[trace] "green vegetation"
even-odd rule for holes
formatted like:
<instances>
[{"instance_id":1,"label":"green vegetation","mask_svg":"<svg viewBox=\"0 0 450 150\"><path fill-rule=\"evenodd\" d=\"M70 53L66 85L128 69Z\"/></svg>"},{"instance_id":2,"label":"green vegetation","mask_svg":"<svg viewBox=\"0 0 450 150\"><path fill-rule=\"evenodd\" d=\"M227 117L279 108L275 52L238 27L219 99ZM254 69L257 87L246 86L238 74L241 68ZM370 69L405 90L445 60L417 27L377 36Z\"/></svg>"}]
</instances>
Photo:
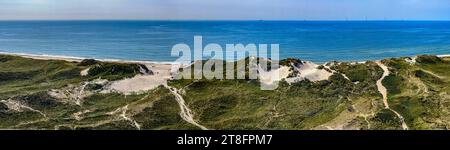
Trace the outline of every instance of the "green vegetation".
<instances>
[{"instance_id":1,"label":"green vegetation","mask_svg":"<svg viewBox=\"0 0 450 150\"><path fill-rule=\"evenodd\" d=\"M366 82L375 81L379 79L381 77L382 71L375 63L371 62L366 62L368 63L359 63L355 64L345 63L341 63L338 65L332 67L332 69L336 70L341 73L345 74L352 82Z\"/></svg>"},{"instance_id":2,"label":"green vegetation","mask_svg":"<svg viewBox=\"0 0 450 150\"><path fill-rule=\"evenodd\" d=\"M38 60L14 56L0 55L0 100L11 101L30 108L21 107L19 111L9 109L4 103L0 103L0 128L37 129L76 129L106 129L106 127L119 127L115 121L118 115L105 115L108 111L113 111L135 101L142 99L146 95L133 95L125 96L121 94L114 93L106 94L96 94L86 97L82 106L79 106L72 102L56 98L49 95L47 92L53 89L60 89L69 86L81 86L83 82L101 78L112 80L117 80L133 76L139 73L139 66L135 64L107 63L102 63L90 60L85 60L79 63L54 60ZM101 88L99 84L88 84L85 89L90 90L97 90ZM89 76L81 77L80 71L91 67ZM88 110L90 111L80 115L81 119L77 120L74 116L75 113L84 111ZM172 103L172 105L179 109L177 103ZM97 121L106 123L96 125ZM176 112L172 116L179 116ZM158 93L153 97L159 97ZM166 101L162 97L160 101Z\"/></svg>"},{"instance_id":3,"label":"green vegetation","mask_svg":"<svg viewBox=\"0 0 450 150\"><path fill-rule=\"evenodd\" d=\"M0 81L0 99L5 99L12 96L38 92L61 88L70 84L76 84L85 81L101 78L112 80L117 80L133 76L139 73L139 68L137 64L106 63L99 65L92 66L78 65L81 63L56 60L38 60L20 57L16 56L0 55ZM90 67L92 67L89 71L89 76L85 77L80 76L80 71Z\"/></svg>"},{"instance_id":4,"label":"green vegetation","mask_svg":"<svg viewBox=\"0 0 450 150\"><path fill-rule=\"evenodd\" d=\"M408 64L404 59L389 59L385 61L391 68L391 76L383 81L384 85L388 88L389 94L389 101L391 108L401 113L410 129L448 129L450 118L448 118L450 105L450 87L450 60L447 58L441 58L434 56L424 55L416 57L416 64Z\"/></svg>"},{"instance_id":5,"label":"green vegetation","mask_svg":"<svg viewBox=\"0 0 450 150\"><path fill-rule=\"evenodd\" d=\"M404 79L402 77L392 74L388 76L387 76L382 82L385 87L386 87L389 94L389 95L393 95L401 93L401 90L404 83Z\"/></svg>"},{"instance_id":6,"label":"green vegetation","mask_svg":"<svg viewBox=\"0 0 450 150\"><path fill-rule=\"evenodd\" d=\"M374 97L378 96L375 86L363 86L374 82L375 81L364 80L359 84L355 84L349 81L339 74L334 74L329 80L317 82L303 81L290 85L286 82L282 82L277 90L271 91L264 91L260 90L260 83L256 80L176 80L169 83L172 87L184 87L185 92L184 96L187 103L194 112L201 124L214 129L248 129L252 130L259 129L310 129L330 121L337 116L341 112L352 105L351 99L360 95L367 97ZM379 72L371 72L381 70L372 65L373 68L367 72L371 75L376 76L380 74ZM292 63L297 59L289 59L285 63Z\"/></svg>"},{"instance_id":7,"label":"green vegetation","mask_svg":"<svg viewBox=\"0 0 450 150\"><path fill-rule=\"evenodd\" d=\"M91 59L85 59L81 61L78 65L79 66L91 66L96 64L99 63L97 60Z\"/></svg>"},{"instance_id":8,"label":"green vegetation","mask_svg":"<svg viewBox=\"0 0 450 150\"><path fill-rule=\"evenodd\" d=\"M7 99L8 97L30 93L48 90L49 89L60 88L69 84L78 83L86 79L79 77L80 71L85 67L78 67L75 63L55 60L47 61L40 60L36 60L14 56L0 55L1 60L8 60L6 61L0 61L0 99Z\"/></svg>"},{"instance_id":9,"label":"green vegetation","mask_svg":"<svg viewBox=\"0 0 450 150\"><path fill-rule=\"evenodd\" d=\"M440 58L436 56L426 55L422 55L416 58L416 62L422 64L434 64L443 63L443 60Z\"/></svg>"},{"instance_id":10,"label":"green vegetation","mask_svg":"<svg viewBox=\"0 0 450 150\"><path fill-rule=\"evenodd\" d=\"M101 64L95 65L89 69L88 74L92 77L100 76L105 79L112 80L118 80L120 79L132 77L140 73L139 70L139 65L137 64L132 64L112 63L103 63Z\"/></svg>"},{"instance_id":11,"label":"green vegetation","mask_svg":"<svg viewBox=\"0 0 450 150\"><path fill-rule=\"evenodd\" d=\"M152 72L139 64L101 62L89 59L78 62L70 62L55 60L38 60L14 56L0 55L0 106L0 129L114 130L129 130L144 129L153 130L200 129L180 118L180 108L173 94L163 86L143 93L127 95L113 92L100 92L106 85L91 82L99 78L111 81L132 77L144 71ZM246 79L238 80L208 80L204 78L197 80L171 80L167 85L182 90L181 95L193 113L195 121L210 129L243 130L278 129L326 129L331 128L383 130L401 130L401 119L392 111L384 108L382 97L377 88L376 81L381 78L383 71L376 63L370 61L365 63L336 63L329 68L336 71L328 80L313 82L306 80L290 84L284 81L281 82L278 89L270 91L262 91L258 80L248 79L248 66L246 66ZM381 61L389 67L390 74L382 82L387 89L390 108L400 114L410 129L448 129L450 122L450 59L426 55L418 56L415 63L409 63L403 58L394 58ZM280 62L281 65L299 65L303 62L298 59L285 59ZM77 94L80 87L86 93L72 97L66 93ZM62 97L54 96L50 91L64 91ZM88 76L81 76L79 72L89 68ZM21 106L13 109L7 106L14 105ZM249 62L250 57L240 61ZM324 65L318 69L327 69ZM237 65L237 61L231 64Z\"/></svg>"},{"instance_id":12,"label":"green vegetation","mask_svg":"<svg viewBox=\"0 0 450 150\"><path fill-rule=\"evenodd\" d=\"M370 121L373 125L373 129L378 130L401 130L401 124L400 120L395 113L390 110L386 109L382 109L377 113L375 117L370 120Z\"/></svg>"}]
</instances>

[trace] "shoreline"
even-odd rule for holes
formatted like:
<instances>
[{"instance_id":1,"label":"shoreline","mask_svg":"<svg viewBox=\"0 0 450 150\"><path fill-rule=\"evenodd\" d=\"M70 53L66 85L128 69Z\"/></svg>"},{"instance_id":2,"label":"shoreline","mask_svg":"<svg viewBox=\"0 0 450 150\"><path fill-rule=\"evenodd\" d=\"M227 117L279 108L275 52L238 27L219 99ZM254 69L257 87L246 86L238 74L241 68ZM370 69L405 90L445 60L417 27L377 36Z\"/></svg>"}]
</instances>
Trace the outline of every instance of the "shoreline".
<instances>
[{"instance_id":1,"label":"shoreline","mask_svg":"<svg viewBox=\"0 0 450 150\"><path fill-rule=\"evenodd\" d=\"M436 56L441 58L450 57L450 54L444 54L440 55L436 55Z\"/></svg>"},{"instance_id":2,"label":"shoreline","mask_svg":"<svg viewBox=\"0 0 450 150\"><path fill-rule=\"evenodd\" d=\"M84 57L68 56L57 55L53 55L41 54L42 55L37 54L19 53L5 52L1 52L0 50L0 55L5 55L16 56L33 59L42 60L59 60L73 62L80 62L85 59L92 59L103 62L125 63L134 63L151 64L164 65L168 65L177 64L173 62L155 61L145 61L131 60L111 59L101 59Z\"/></svg>"},{"instance_id":3,"label":"shoreline","mask_svg":"<svg viewBox=\"0 0 450 150\"><path fill-rule=\"evenodd\" d=\"M139 63L143 64L160 65L169 65L178 64L174 62L160 61L147 61L131 60L111 59L101 59L84 57L70 56L56 55L38 54L18 53L0 51L0 55L7 55L16 56L33 59L42 60L59 60L71 62L80 62L85 59L92 59L103 62L124 63ZM363 61L337 61L340 62L349 62L364 63L368 61L381 61L379 60L367 60ZM450 54L441 54L439 55L433 55L441 58L450 57ZM319 63L315 63L318 64L326 64L333 61L327 61L329 62ZM408 57L412 58L416 56L413 56L401 56L404 57ZM417 56L422 55L429 55L427 54L418 54ZM391 58L396 58L394 57L388 57ZM296 58L302 60L304 59ZM385 58L383 59L387 59L389 58ZM303 61L307 61L309 60L305 60Z\"/></svg>"}]
</instances>

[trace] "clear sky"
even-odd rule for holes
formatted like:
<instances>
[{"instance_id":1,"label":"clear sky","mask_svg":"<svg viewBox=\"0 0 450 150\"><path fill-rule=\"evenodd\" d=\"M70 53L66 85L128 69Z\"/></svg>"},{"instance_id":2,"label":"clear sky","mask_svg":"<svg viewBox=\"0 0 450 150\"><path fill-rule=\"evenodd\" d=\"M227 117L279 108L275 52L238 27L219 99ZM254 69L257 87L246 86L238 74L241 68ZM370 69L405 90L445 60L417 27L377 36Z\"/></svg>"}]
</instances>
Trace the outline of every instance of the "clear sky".
<instances>
[{"instance_id":1,"label":"clear sky","mask_svg":"<svg viewBox=\"0 0 450 150\"><path fill-rule=\"evenodd\" d=\"M180 19L185 20L195 19L200 20L311 20L362 20L366 19L373 20L381 20L385 19L396 20L450 20L450 0L0 0L0 20L11 20L42 19L46 20L53 19L147 19L170 20Z\"/></svg>"}]
</instances>

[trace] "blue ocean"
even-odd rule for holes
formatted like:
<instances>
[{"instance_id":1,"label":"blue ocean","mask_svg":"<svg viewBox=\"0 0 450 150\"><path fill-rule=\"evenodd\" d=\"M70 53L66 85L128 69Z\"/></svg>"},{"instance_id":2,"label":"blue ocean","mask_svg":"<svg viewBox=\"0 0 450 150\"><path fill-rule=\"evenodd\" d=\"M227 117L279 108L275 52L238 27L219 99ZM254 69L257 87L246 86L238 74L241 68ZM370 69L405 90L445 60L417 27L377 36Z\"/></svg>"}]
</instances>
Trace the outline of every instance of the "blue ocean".
<instances>
[{"instance_id":1,"label":"blue ocean","mask_svg":"<svg viewBox=\"0 0 450 150\"><path fill-rule=\"evenodd\" d=\"M141 61L159 61L163 62L172 61L178 58L170 55L171 50L174 45L180 43L185 43L193 47L194 35L203 36L203 44L217 43L225 47L225 44L280 44L280 58L294 57L315 62L324 62L336 60L341 61L355 61L374 60L391 57L412 56L419 54L450 54L450 21L0 21L0 52L33 54L34 55L46 55L69 56L102 59L134 60Z\"/></svg>"}]
</instances>

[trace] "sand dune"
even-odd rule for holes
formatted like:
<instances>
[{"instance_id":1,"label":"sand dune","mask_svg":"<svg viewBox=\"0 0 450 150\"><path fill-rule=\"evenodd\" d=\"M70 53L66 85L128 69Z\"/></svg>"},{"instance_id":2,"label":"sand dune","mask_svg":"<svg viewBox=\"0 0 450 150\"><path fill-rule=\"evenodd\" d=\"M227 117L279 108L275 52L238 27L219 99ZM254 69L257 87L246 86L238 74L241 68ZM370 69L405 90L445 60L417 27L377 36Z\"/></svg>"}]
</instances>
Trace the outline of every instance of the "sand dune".
<instances>
[{"instance_id":1,"label":"sand dune","mask_svg":"<svg viewBox=\"0 0 450 150\"><path fill-rule=\"evenodd\" d=\"M108 89L122 93L127 94L137 93L146 91L151 90L161 85L166 85L168 80L171 79L171 65L163 64L144 64L155 74L151 75L138 75L132 78L125 79L117 81L112 82Z\"/></svg>"}]
</instances>

